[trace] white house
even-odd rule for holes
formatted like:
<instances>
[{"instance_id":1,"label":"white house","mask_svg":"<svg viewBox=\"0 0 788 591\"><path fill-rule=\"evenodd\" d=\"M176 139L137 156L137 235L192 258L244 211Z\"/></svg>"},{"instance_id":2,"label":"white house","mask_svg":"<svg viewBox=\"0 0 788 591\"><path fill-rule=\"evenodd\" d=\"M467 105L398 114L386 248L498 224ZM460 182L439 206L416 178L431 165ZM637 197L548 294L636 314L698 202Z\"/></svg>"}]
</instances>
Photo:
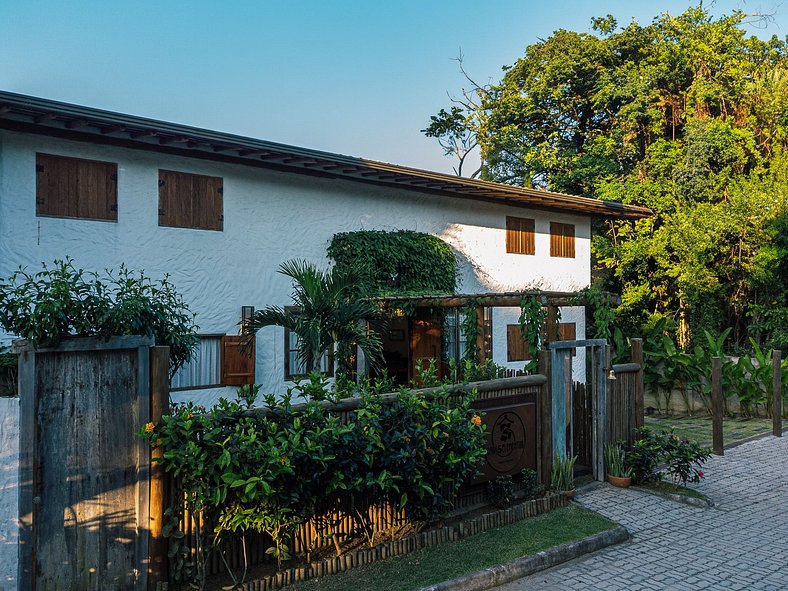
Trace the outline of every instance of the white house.
<instances>
[{"instance_id":1,"label":"white house","mask_svg":"<svg viewBox=\"0 0 788 591\"><path fill-rule=\"evenodd\" d=\"M232 382L220 365L221 335L237 335L242 306L287 305L292 287L275 269L285 260L299 258L327 265L326 248L334 233L366 229L410 229L439 236L459 254L462 262L460 292L468 294L513 291L528 288L571 292L590 284L591 217L638 218L649 214L644 208L463 178L306 149L0 91L0 275L6 277L20 266L38 267L42 262L70 256L78 267L95 271L124 264L156 279L167 272L194 312L203 338L202 359L176 377L174 387L202 387L173 394L177 398L209 402L226 390L209 388ZM265 391L282 392L288 384L286 361L289 351L282 329L270 328L259 332L252 372ZM523 361L508 361L506 325L517 324L518 308L496 308L492 318L492 358L500 364L521 368ZM562 309L562 322L575 324L577 338L583 338L585 326L580 307Z\"/></svg>"}]
</instances>

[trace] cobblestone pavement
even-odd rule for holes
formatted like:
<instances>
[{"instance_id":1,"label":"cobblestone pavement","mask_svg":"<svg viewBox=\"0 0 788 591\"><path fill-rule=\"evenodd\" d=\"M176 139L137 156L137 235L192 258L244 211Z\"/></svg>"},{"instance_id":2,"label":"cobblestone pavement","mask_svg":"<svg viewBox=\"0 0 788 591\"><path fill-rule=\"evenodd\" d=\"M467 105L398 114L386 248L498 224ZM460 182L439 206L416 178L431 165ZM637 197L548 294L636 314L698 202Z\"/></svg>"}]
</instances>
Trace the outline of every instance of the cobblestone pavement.
<instances>
[{"instance_id":1,"label":"cobblestone pavement","mask_svg":"<svg viewBox=\"0 0 788 591\"><path fill-rule=\"evenodd\" d=\"M632 536L631 540L497 588L496 591L567 590L656 590L735 589L773 591L788 590L788 434L781 438L768 437L727 450L724 457L714 457L703 467L707 477L697 488L715 502L715 508L696 508L630 489L618 490L607 484L596 483L576 496L579 503L624 525Z\"/></svg>"}]
</instances>

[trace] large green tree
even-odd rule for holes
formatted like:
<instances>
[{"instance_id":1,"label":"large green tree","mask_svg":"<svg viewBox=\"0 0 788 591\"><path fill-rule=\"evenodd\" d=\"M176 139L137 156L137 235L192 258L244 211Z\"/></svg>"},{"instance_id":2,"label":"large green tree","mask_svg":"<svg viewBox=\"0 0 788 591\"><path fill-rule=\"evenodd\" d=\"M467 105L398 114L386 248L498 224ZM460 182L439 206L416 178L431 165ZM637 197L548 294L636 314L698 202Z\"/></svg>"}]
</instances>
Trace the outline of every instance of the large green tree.
<instances>
[{"instance_id":1,"label":"large green tree","mask_svg":"<svg viewBox=\"0 0 788 591\"><path fill-rule=\"evenodd\" d=\"M458 135L457 122L462 122L482 151L482 178L649 206L655 217L637 222L610 222L597 228L593 244L596 280L623 295L622 319L633 332L664 317L674 320L684 344L703 328L715 331L731 325L736 341L745 342L748 334L788 347L786 219L788 215L788 44L778 38L763 40L745 33L741 11L715 18L699 5L678 16L662 14L646 26L634 22L620 28L612 15L594 20L591 34L562 30L527 48L524 56L507 68L500 83L466 88L454 111L441 110L426 131L438 138L444 128ZM441 120L451 113L453 128Z\"/></svg>"}]
</instances>

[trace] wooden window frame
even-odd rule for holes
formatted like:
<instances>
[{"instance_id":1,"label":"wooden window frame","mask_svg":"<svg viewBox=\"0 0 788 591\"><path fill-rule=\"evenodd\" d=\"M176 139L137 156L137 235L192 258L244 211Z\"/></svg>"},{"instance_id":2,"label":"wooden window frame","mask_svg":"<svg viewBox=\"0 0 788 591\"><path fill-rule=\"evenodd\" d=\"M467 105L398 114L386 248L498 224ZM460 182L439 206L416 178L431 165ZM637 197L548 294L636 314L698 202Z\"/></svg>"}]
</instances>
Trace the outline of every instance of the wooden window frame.
<instances>
[{"instance_id":1,"label":"wooden window frame","mask_svg":"<svg viewBox=\"0 0 788 591\"><path fill-rule=\"evenodd\" d=\"M76 219L117 223L117 191L118 163L36 152L36 216L66 219ZM57 183L48 178L49 172L47 168L59 170L67 177L58 176ZM84 210L94 210L93 216ZM91 200L96 202L91 206Z\"/></svg>"},{"instance_id":2,"label":"wooden window frame","mask_svg":"<svg viewBox=\"0 0 788 591\"><path fill-rule=\"evenodd\" d=\"M158 183L159 199L158 219L160 227L169 227L223 232L224 215L223 186L223 178L186 172L163 169L159 169Z\"/></svg>"},{"instance_id":3,"label":"wooden window frame","mask_svg":"<svg viewBox=\"0 0 788 591\"><path fill-rule=\"evenodd\" d=\"M506 252L512 254L531 255L535 255L535 220L530 218L523 218L511 216L506 216Z\"/></svg>"},{"instance_id":4,"label":"wooden window frame","mask_svg":"<svg viewBox=\"0 0 788 591\"><path fill-rule=\"evenodd\" d=\"M308 373L292 373L290 366L290 354L298 349L290 349L290 337L291 331L284 327L284 378L287 382L296 379L306 377ZM327 372L320 372L325 376L330 377L334 377L334 352L332 347L326 356ZM299 308L294 306L285 306L285 312L298 312Z\"/></svg>"},{"instance_id":5,"label":"wooden window frame","mask_svg":"<svg viewBox=\"0 0 788 591\"><path fill-rule=\"evenodd\" d=\"M201 333L194 335L199 339L207 339L209 338L220 339L218 362L219 383L199 385L176 387L171 387L169 391L177 392L194 390L219 388L225 385L221 383L222 367L222 347L221 340L225 335L225 333Z\"/></svg>"},{"instance_id":6,"label":"wooden window frame","mask_svg":"<svg viewBox=\"0 0 788 591\"><path fill-rule=\"evenodd\" d=\"M555 222L550 222L550 256L562 258L575 258L575 224Z\"/></svg>"},{"instance_id":7,"label":"wooden window frame","mask_svg":"<svg viewBox=\"0 0 788 591\"><path fill-rule=\"evenodd\" d=\"M558 341L572 341L577 340L576 335L576 322L559 322ZM577 348L571 348L571 355L572 357L576 356L577 352Z\"/></svg>"}]
</instances>

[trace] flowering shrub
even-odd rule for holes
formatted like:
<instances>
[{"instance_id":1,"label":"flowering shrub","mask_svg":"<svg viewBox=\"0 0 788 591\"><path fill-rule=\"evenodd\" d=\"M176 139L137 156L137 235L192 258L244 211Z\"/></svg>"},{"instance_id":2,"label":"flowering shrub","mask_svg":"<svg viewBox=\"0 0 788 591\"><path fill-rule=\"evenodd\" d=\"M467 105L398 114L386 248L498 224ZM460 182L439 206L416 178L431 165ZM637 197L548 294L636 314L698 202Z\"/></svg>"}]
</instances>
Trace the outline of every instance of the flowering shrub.
<instances>
[{"instance_id":1,"label":"flowering shrub","mask_svg":"<svg viewBox=\"0 0 788 591\"><path fill-rule=\"evenodd\" d=\"M672 427L670 431L655 433L646 427L642 427L639 432L642 437L634 443L632 450L627 456L633 479L637 483L642 483L660 480L667 474L677 483L685 485L689 482L697 483L704 476L700 468L711 456L710 450L702 447L696 442L677 435ZM659 465L666 465L665 471L659 469Z\"/></svg>"},{"instance_id":2,"label":"flowering shrub","mask_svg":"<svg viewBox=\"0 0 788 591\"><path fill-rule=\"evenodd\" d=\"M268 412L252 410L256 392L245 389L237 401L222 401L208 412L200 413L191 405L183 406L156 426L148 424L139 433L150 441L153 448L165 450L154 459L178 480L189 514L202 514L205 531L196 571L191 574L199 580L207 551L218 548L221 541L236 535L244 545L246 532L266 532L274 542L269 552L280 561L287 558L292 536L299 526L314 516L339 511L356 519L358 530L374 541L375 532L369 520L369 507L386 502L403 509L407 518L416 521L432 520L448 508L460 485L474 475L484 455L484 428L470 407L472 395L454 402L445 393L431 400L417 392L403 391L393 401L384 403L377 393L364 393L358 408L344 421L314 400L295 410L288 395L279 404L267 396ZM172 523L167 532L175 538L182 537L173 526L180 517L180 504L170 508ZM187 558L176 547L175 554Z\"/></svg>"}]
</instances>

